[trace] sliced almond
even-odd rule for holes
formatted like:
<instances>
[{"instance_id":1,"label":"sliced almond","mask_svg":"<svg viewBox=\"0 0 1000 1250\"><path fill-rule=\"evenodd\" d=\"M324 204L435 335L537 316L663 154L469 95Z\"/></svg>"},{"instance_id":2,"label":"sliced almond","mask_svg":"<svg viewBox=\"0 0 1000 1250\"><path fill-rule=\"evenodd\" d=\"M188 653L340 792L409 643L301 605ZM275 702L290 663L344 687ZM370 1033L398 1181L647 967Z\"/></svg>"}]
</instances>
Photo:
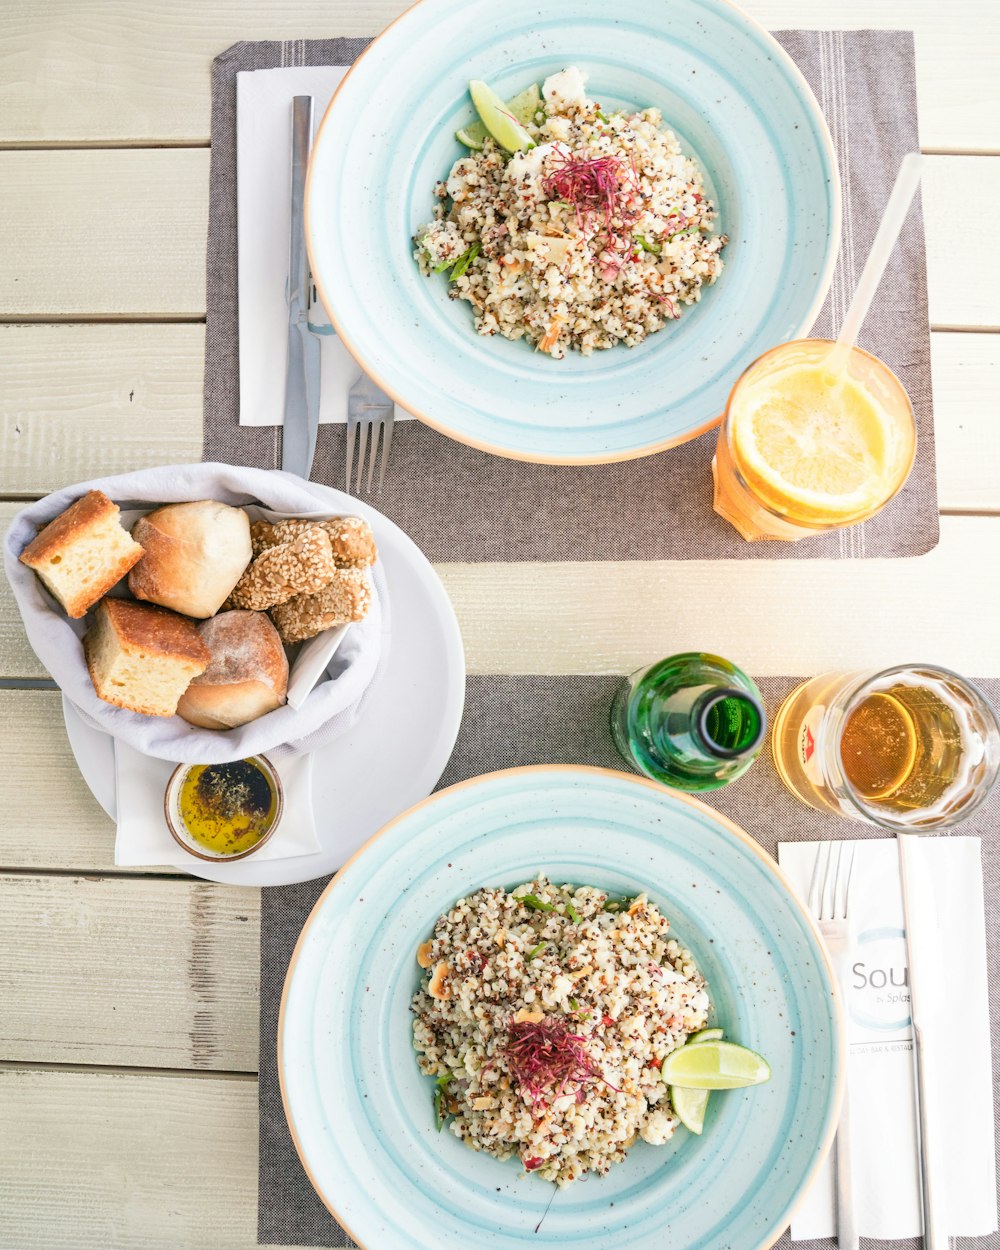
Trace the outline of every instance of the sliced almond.
<instances>
[{"instance_id":1,"label":"sliced almond","mask_svg":"<svg viewBox=\"0 0 1000 1250\"><path fill-rule=\"evenodd\" d=\"M435 968L428 987L428 991L431 996L439 1000L445 1001L451 998L451 987L445 983L450 974L450 969L446 962L441 961Z\"/></svg>"},{"instance_id":2,"label":"sliced almond","mask_svg":"<svg viewBox=\"0 0 1000 1250\"><path fill-rule=\"evenodd\" d=\"M544 1012L537 1010L530 1010L527 1008L520 1008L513 1018L515 1023L527 1022L534 1023L540 1023L544 1018Z\"/></svg>"},{"instance_id":3,"label":"sliced almond","mask_svg":"<svg viewBox=\"0 0 1000 1250\"><path fill-rule=\"evenodd\" d=\"M499 1104L497 1099L487 1096L472 1098L472 1109L479 1110L495 1109Z\"/></svg>"},{"instance_id":4,"label":"sliced almond","mask_svg":"<svg viewBox=\"0 0 1000 1250\"><path fill-rule=\"evenodd\" d=\"M635 899L628 909L628 915L634 915L639 914L644 912L646 908L646 902L642 899Z\"/></svg>"},{"instance_id":5,"label":"sliced almond","mask_svg":"<svg viewBox=\"0 0 1000 1250\"><path fill-rule=\"evenodd\" d=\"M431 966L431 956L432 942L428 941L418 945L416 956L418 964L421 968L426 969Z\"/></svg>"}]
</instances>

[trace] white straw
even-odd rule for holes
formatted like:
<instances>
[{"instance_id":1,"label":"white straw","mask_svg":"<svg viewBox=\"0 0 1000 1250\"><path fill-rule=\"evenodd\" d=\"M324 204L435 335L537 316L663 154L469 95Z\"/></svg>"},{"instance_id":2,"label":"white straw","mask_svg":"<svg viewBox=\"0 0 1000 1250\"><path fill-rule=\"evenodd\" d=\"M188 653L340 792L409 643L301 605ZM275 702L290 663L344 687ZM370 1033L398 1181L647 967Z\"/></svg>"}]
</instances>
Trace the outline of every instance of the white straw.
<instances>
[{"instance_id":1,"label":"white straw","mask_svg":"<svg viewBox=\"0 0 1000 1250\"><path fill-rule=\"evenodd\" d=\"M918 153L909 153L903 159L865 266L836 341L836 347L831 353L830 361L841 362L855 342L882 277L920 181L922 169L922 159Z\"/></svg>"}]
</instances>

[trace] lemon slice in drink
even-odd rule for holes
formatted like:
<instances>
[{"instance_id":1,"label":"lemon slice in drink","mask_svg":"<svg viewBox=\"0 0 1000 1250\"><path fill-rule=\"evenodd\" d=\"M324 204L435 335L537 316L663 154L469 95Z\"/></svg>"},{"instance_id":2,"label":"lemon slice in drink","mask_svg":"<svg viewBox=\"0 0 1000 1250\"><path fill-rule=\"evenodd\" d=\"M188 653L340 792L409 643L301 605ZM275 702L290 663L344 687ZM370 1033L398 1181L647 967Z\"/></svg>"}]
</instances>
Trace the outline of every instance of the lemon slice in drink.
<instances>
[{"instance_id":1,"label":"lemon slice in drink","mask_svg":"<svg viewBox=\"0 0 1000 1250\"><path fill-rule=\"evenodd\" d=\"M525 124L532 120L542 103L541 93L537 83L533 84L506 102L505 108L518 122ZM466 146L473 150L481 150L488 131L482 121L478 120L456 131L456 138Z\"/></svg>"},{"instance_id":2,"label":"lemon slice in drink","mask_svg":"<svg viewBox=\"0 0 1000 1250\"><path fill-rule=\"evenodd\" d=\"M820 362L790 365L747 387L745 393L736 396L731 415L733 444L740 467L752 488L776 508L802 519L837 519L866 514L881 505L895 487L894 472L897 456L891 422L875 398L847 373L830 374Z\"/></svg>"},{"instance_id":3,"label":"lemon slice in drink","mask_svg":"<svg viewBox=\"0 0 1000 1250\"><path fill-rule=\"evenodd\" d=\"M725 1032L720 1028L707 1028L689 1036L687 1040L688 1045L704 1043L704 1042L722 1040Z\"/></svg>"},{"instance_id":4,"label":"lemon slice in drink","mask_svg":"<svg viewBox=\"0 0 1000 1250\"><path fill-rule=\"evenodd\" d=\"M470 95L484 126L501 147L511 153L535 147L534 141L524 126L508 108L507 104L482 80L472 80L469 85Z\"/></svg>"},{"instance_id":5,"label":"lemon slice in drink","mask_svg":"<svg viewBox=\"0 0 1000 1250\"><path fill-rule=\"evenodd\" d=\"M683 1125L696 1135L700 1135L703 1131L709 1096L709 1089L692 1089L672 1085L670 1092L671 1104L675 1113Z\"/></svg>"},{"instance_id":6,"label":"lemon slice in drink","mask_svg":"<svg viewBox=\"0 0 1000 1250\"><path fill-rule=\"evenodd\" d=\"M661 1068L661 1077L666 1083L687 1089L704 1090L716 1090L746 1087L766 1082L772 1073L769 1066L760 1054L730 1042L715 1040L681 1047L666 1057Z\"/></svg>"}]
</instances>

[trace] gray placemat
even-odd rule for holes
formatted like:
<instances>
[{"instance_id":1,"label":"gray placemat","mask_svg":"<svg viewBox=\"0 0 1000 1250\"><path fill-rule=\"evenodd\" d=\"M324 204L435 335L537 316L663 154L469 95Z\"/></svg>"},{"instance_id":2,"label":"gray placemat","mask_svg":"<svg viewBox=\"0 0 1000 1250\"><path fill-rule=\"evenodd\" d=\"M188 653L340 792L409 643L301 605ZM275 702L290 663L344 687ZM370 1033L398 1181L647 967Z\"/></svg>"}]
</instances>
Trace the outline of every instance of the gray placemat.
<instances>
[{"instance_id":1,"label":"gray placemat","mask_svg":"<svg viewBox=\"0 0 1000 1250\"><path fill-rule=\"evenodd\" d=\"M860 344L886 361L898 373L913 401L918 430L918 458L906 488L880 516L847 530L794 543L745 542L711 509L714 433L644 460L594 466L539 466L492 456L449 440L417 421L397 423L385 491L372 500L435 561L608 560L738 558L847 558L916 556L935 547L939 534L931 395L930 350L923 227L918 203L912 210L861 336ZM777 37L802 69L828 120L840 161L845 211L841 252L830 293L813 331L827 337L839 325L863 265L902 156L918 147L913 35L904 31L777 32ZM208 247L204 459L275 468L281 456L278 428L239 426L236 193L236 72L287 65L347 64L368 44L364 39L238 43L217 58L213 66L212 145ZM344 477L344 426L320 427L313 478L340 487Z\"/></svg>"},{"instance_id":2,"label":"gray placemat","mask_svg":"<svg viewBox=\"0 0 1000 1250\"><path fill-rule=\"evenodd\" d=\"M609 734L608 710L617 677L470 676L464 717L457 745L440 786L501 768L536 763L572 763L624 768ZM262 1244L342 1247L354 1245L319 1201L298 1160L283 1113L276 1067L276 1028L282 988L292 949L312 906L330 878L262 891L261 929L258 1240ZM745 776L722 790L699 796L734 820L774 856L778 841L886 836L872 827L815 811L794 800L783 787L765 751ZM956 831L982 836L994 1072L1000 1072L1000 989L996 961L1000 946L1000 857L995 840L1000 824L1000 791L995 791L984 807ZM757 679L770 716L801 678L775 677ZM998 1250L1000 1233L988 1237L955 1239L956 1249ZM918 1250L919 1241L879 1242L862 1239L862 1247L894 1246L897 1250ZM1000 680L979 683L994 704L1000 704ZM835 1250L833 1240L805 1243L814 1250ZM1000 1086L994 1086L995 1113L1000 1120ZM783 1250L792 1246L787 1231L776 1244Z\"/></svg>"}]
</instances>

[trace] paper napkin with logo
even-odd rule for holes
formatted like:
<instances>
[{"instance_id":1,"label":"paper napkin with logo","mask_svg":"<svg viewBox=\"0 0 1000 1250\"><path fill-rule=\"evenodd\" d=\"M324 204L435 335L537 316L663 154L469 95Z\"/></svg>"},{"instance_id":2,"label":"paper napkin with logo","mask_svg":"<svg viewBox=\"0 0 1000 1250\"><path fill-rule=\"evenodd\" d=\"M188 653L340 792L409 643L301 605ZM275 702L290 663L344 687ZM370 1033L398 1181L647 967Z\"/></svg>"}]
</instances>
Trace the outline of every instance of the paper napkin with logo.
<instances>
[{"instance_id":1,"label":"paper napkin with logo","mask_svg":"<svg viewBox=\"0 0 1000 1250\"><path fill-rule=\"evenodd\" d=\"M850 903L851 952L846 998L855 1195L861 1235L881 1240L920 1236L921 1216L910 985L896 839L856 840ZM923 1005L930 999L948 1027L944 1045L935 1050L932 1078L943 1124L946 1168L941 1178L952 1236L980 1236L996 1230L995 1153L983 886L979 839L970 837L912 837L907 847L934 881L934 908L920 911L916 924L936 927L941 972L932 983L922 976L918 986ZM792 1224L793 1241L832 1237L836 1228L833 1153L801 1205ZM806 899L819 842L779 844L779 862Z\"/></svg>"}]
</instances>

